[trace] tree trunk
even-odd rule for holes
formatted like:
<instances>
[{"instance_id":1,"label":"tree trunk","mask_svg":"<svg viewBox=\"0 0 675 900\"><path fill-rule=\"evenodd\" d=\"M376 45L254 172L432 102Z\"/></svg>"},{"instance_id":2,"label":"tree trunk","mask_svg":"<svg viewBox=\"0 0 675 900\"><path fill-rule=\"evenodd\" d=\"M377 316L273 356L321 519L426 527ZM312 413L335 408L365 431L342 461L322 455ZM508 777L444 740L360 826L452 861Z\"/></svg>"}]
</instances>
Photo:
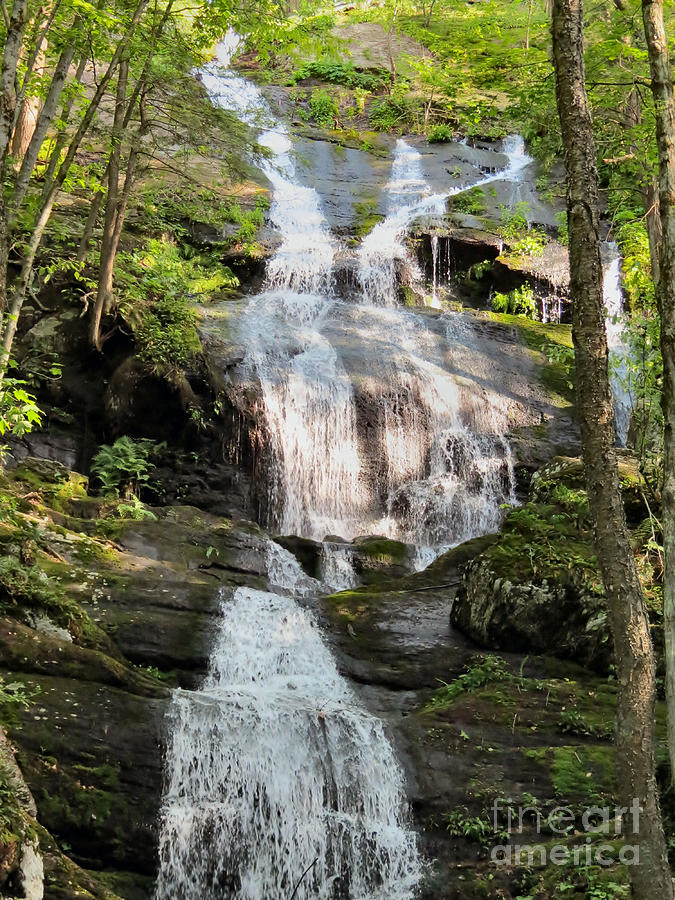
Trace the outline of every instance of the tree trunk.
<instances>
[{"instance_id":1,"label":"tree trunk","mask_svg":"<svg viewBox=\"0 0 675 900\"><path fill-rule=\"evenodd\" d=\"M60 116L61 122L57 138L52 149L44 178L43 193L42 200L47 196L52 183L64 149L67 143L68 137L67 129L75 97L72 93L64 102ZM72 84L79 84L82 80L88 61L87 57L83 56L79 63Z\"/></svg>"},{"instance_id":2,"label":"tree trunk","mask_svg":"<svg viewBox=\"0 0 675 900\"><path fill-rule=\"evenodd\" d=\"M648 50L655 108L655 116L659 166L659 205L661 228L661 241L659 257L659 280L657 284L657 298L661 319L661 348L663 360L663 379L662 402L665 428L664 443L664 480L662 498L662 514L664 549L664 625L666 656L666 692L668 711L668 739L671 767L671 777L675 777L675 107L662 0L643 0L642 5L644 27Z\"/></svg>"},{"instance_id":3,"label":"tree trunk","mask_svg":"<svg viewBox=\"0 0 675 900\"><path fill-rule=\"evenodd\" d=\"M35 130L40 110L40 101L38 97L25 98L21 103L16 125L12 137L11 150L11 154L14 160L21 161L29 146Z\"/></svg>"},{"instance_id":4,"label":"tree trunk","mask_svg":"<svg viewBox=\"0 0 675 900\"><path fill-rule=\"evenodd\" d=\"M10 217L10 227L15 220L27 192L32 174L49 127L56 113L58 104L75 51L75 46L72 44L64 49L61 54L53 73L48 93L39 116L29 145L26 149L14 187L12 198L13 211Z\"/></svg>"},{"instance_id":5,"label":"tree trunk","mask_svg":"<svg viewBox=\"0 0 675 900\"><path fill-rule=\"evenodd\" d=\"M111 150L108 161L107 172L108 179L97 292L90 323L89 338L92 347L100 350L100 325L103 312L108 310L112 304L115 250L113 244L119 189L120 164L126 106L129 64L128 59L124 59L120 65L111 140Z\"/></svg>"},{"instance_id":6,"label":"tree trunk","mask_svg":"<svg viewBox=\"0 0 675 900\"><path fill-rule=\"evenodd\" d=\"M629 867L634 900L673 900L673 887L667 858L654 765L655 667L648 620L620 494L615 445L614 417L608 370L608 353L604 321L603 274L600 252L598 186L595 143L586 92L583 50L583 16L581 0L554 0L552 27L557 99L566 165L573 331L577 378L577 401L590 512L594 527L595 547L603 579L614 645L618 683L616 738L617 772L621 804L629 809L636 797L641 808L638 834L634 833L634 818L624 815L627 843L639 845L639 864Z\"/></svg>"},{"instance_id":7,"label":"tree trunk","mask_svg":"<svg viewBox=\"0 0 675 900\"><path fill-rule=\"evenodd\" d=\"M16 102L16 76L27 12L27 0L15 0L10 16L6 32L0 75L0 185L4 184L6 172L6 165L13 130ZM9 230L7 226L6 210L4 192L0 189L0 316L7 310L7 269L9 253Z\"/></svg>"}]
</instances>

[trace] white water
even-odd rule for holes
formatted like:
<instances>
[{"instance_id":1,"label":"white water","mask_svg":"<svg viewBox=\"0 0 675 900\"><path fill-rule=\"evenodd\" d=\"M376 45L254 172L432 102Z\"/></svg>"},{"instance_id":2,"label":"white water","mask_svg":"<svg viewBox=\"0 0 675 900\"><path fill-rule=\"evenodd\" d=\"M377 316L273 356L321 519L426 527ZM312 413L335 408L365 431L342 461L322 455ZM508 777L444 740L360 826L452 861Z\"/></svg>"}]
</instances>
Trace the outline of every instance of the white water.
<instances>
[{"instance_id":1,"label":"white water","mask_svg":"<svg viewBox=\"0 0 675 900\"><path fill-rule=\"evenodd\" d=\"M624 342L623 300L621 282L621 260L615 245L610 245L612 257L605 269L603 288L604 300L606 311L606 323L607 339L610 356L610 379L612 389L617 439L620 446L625 446L629 429L632 404L628 381L628 369L627 360L628 348Z\"/></svg>"},{"instance_id":2,"label":"white water","mask_svg":"<svg viewBox=\"0 0 675 900\"><path fill-rule=\"evenodd\" d=\"M409 827L402 771L380 721L366 712L340 674L311 614L294 599L315 597L325 586L304 574L293 554L271 541L265 552L269 582L279 591L293 596L240 588L222 606L219 631L205 682L199 691L175 691L171 711L171 734L166 763L167 780L160 827L160 865L155 900L287 900L291 895L301 900L411 900L422 871L414 832ZM244 364L259 378L274 464L274 482L284 490L277 502L285 530L322 534L347 520L359 497L360 473L351 385L331 344L320 334L319 325L334 303L328 297L335 248L315 192L298 184L282 126L275 122L261 137L274 152L265 169L274 187L271 219L281 232L282 242L268 269L268 290L250 302L241 328L249 351ZM216 77L219 100L251 123L271 120L262 96L247 82L226 75L224 90ZM350 549L335 544L324 547L322 574L325 585L336 590L355 583Z\"/></svg>"},{"instance_id":3,"label":"white water","mask_svg":"<svg viewBox=\"0 0 675 900\"><path fill-rule=\"evenodd\" d=\"M327 587L333 591L340 591L349 589L357 586L358 579L354 570L353 561L354 557L352 548L348 544L336 543L324 543L322 548L321 571L322 580Z\"/></svg>"},{"instance_id":4,"label":"white water","mask_svg":"<svg viewBox=\"0 0 675 900\"><path fill-rule=\"evenodd\" d=\"M200 691L175 691L171 713L171 740L167 756L168 780L161 823L159 876L155 900L288 900L306 868L312 866L295 895L300 900L347 897L357 900L410 900L422 873L414 835L405 824L407 814L400 766L378 720L364 711L339 673L310 613L299 608L292 598L239 587L232 601L223 601L221 624L207 679Z\"/></svg>"},{"instance_id":5,"label":"white water","mask_svg":"<svg viewBox=\"0 0 675 900\"><path fill-rule=\"evenodd\" d=\"M409 259L404 239L411 223L420 216L443 213L448 198L465 190L467 186L457 186L443 193L432 194L423 175L421 154L403 139L398 139L395 149L390 180L387 186L388 200L386 217L363 240L358 251L358 277L364 302L392 306L397 303L397 265ZM508 161L506 169L483 177L470 187L481 186L503 179L516 183L520 180L523 169L533 161L525 151L523 139L516 135L505 139L503 149Z\"/></svg>"}]
</instances>

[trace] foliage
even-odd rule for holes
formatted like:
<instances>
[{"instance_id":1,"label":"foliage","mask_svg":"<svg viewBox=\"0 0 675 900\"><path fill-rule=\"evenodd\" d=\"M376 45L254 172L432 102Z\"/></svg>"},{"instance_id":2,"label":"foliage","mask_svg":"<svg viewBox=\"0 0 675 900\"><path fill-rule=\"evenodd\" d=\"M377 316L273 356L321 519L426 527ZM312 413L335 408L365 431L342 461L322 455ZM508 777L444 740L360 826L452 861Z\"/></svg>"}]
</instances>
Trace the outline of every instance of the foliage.
<instances>
[{"instance_id":1,"label":"foliage","mask_svg":"<svg viewBox=\"0 0 675 900\"><path fill-rule=\"evenodd\" d=\"M507 679L510 674L504 659L498 656L485 656L478 662L471 666L451 683L441 681L442 687L434 695L428 705L429 710L446 706L463 693L472 693L491 681Z\"/></svg>"},{"instance_id":2,"label":"foliage","mask_svg":"<svg viewBox=\"0 0 675 900\"><path fill-rule=\"evenodd\" d=\"M443 817L446 829L452 837L460 837L483 846L489 846L493 844L502 843L508 833L495 832L494 823L490 816L472 816L466 807L457 807Z\"/></svg>"},{"instance_id":3,"label":"foliage","mask_svg":"<svg viewBox=\"0 0 675 900\"><path fill-rule=\"evenodd\" d=\"M492 308L494 312L526 316L533 319L537 318L538 312L538 304L531 285L525 284L505 294L496 291L492 298Z\"/></svg>"},{"instance_id":4,"label":"foliage","mask_svg":"<svg viewBox=\"0 0 675 900\"><path fill-rule=\"evenodd\" d=\"M322 127L327 128L332 128L339 113L337 102L331 94L326 89L315 89L312 93L309 103L311 114L317 124Z\"/></svg>"},{"instance_id":5,"label":"foliage","mask_svg":"<svg viewBox=\"0 0 675 900\"><path fill-rule=\"evenodd\" d=\"M37 405L35 396L25 390L26 381L5 376L0 386L0 438L9 435L20 438L42 424L42 413ZM6 447L0 447L0 465L1 463Z\"/></svg>"},{"instance_id":6,"label":"foliage","mask_svg":"<svg viewBox=\"0 0 675 900\"><path fill-rule=\"evenodd\" d=\"M375 92L388 85L391 80L391 75L387 70L379 69L364 71L355 68L351 63L339 61L315 60L304 63L293 75L291 80L295 83L311 78L353 89L359 89L369 92Z\"/></svg>"},{"instance_id":7,"label":"foliage","mask_svg":"<svg viewBox=\"0 0 675 900\"><path fill-rule=\"evenodd\" d=\"M525 580L532 579L539 581L549 578L562 583L567 579L583 580L585 591L590 594L602 594L602 586L593 547L592 537L585 517L577 514L585 508L581 497L575 502L567 495L563 498L551 495L548 503L530 502L508 512L500 541L488 550L491 569L498 575Z\"/></svg>"},{"instance_id":8,"label":"foliage","mask_svg":"<svg viewBox=\"0 0 675 900\"><path fill-rule=\"evenodd\" d=\"M192 304L199 299L206 302L223 290L237 285L238 281L227 267L216 266L210 254L193 255L171 241L151 239L145 248L119 255L119 269L118 280L122 293L120 309L126 320L132 324L139 357L149 370L157 374L172 377L184 370L200 350L200 342L195 330L196 314Z\"/></svg>"},{"instance_id":9,"label":"foliage","mask_svg":"<svg viewBox=\"0 0 675 900\"><path fill-rule=\"evenodd\" d=\"M406 83L399 82L390 95L375 100L369 111L369 122L374 129L381 132L394 131L402 131L413 128L418 123L419 104L413 97L408 94Z\"/></svg>"},{"instance_id":10,"label":"foliage","mask_svg":"<svg viewBox=\"0 0 675 900\"><path fill-rule=\"evenodd\" d=\"M38 691L28 689L24 683L18 681L8 682L0 675L0 707L9 705L14 706L28 707L32 699Z\"/></svg>"},{"instance_id":11,"label":"foliage","mask_svg":"<svg viewBox=\"0 0 675 900\"><path fill-rule=\"evenodd\" d=\"M150 460L151 455L158 449L158 445L147 439L135 440L127 436L119 437L112 445L102 445L92 460L91 471L99 480L101 493L105 496L118 496L121 490L125 495L138 497L142 487L148 484L153 466Z\"/></svg>"},{"instance_id":12,"label":"foliage","mask_svg":"<svg viewBox=\"0 0 675 900\"><path fill-rule=\"evenodd\" d=\"M529 205L526 201L519 201L512 207L508 207L504 204L500 204L501 223L501 232L505 239L510 242L519 239L522 233L530 229L530 219L531 211Z\"/></svg>"},{"instance_id":13,"label":"foliage","mask_svg":"<svg viewBox=\"0 0 675 900\"><path fill-rule=\"evenodd\" d=\"M533 256L540 255L548 240L546 234L531 227L530 221L531 211L529 205L526 201L518 201L512 209L500 203L501 219L500 231L509 245L510 253L517 256Z\"/></svg>"},{"instance_id":14,"label":"foliage","mask_svg":"<svg viewBox=\"0 0 675 900\"><path fill-rule=\"evenodd\" d=\"M443 123L438 123L431 125L427 132L427 139L429 143L437 143L448 142L453 139L453 129L449 124Z\"/></svg>"},{"instance_id":15,"label":"foliage","mask_svg":"<svg viewBox=\"0 0 675 900\"><path fill-rule=\"evenodd\" d=\"M459 212L475 215L479 215L485 211L485 195L483 189L477 185L467 190L457 194L452 197L452 208Z\"/></svg>"},{"instance_id":16,"label":"foliage","mask_svg":"<svg viewBox=\"0 0 675 900\"><path fill-rule=\"evenodd\" d=\"M613 728L603 724L592 723L585 716L573 709L563 709L560 715L558 724L560 729L563 733L587 737L591 737L601 739L610 739L613 734Z\"/></svg>"}]
</instances>

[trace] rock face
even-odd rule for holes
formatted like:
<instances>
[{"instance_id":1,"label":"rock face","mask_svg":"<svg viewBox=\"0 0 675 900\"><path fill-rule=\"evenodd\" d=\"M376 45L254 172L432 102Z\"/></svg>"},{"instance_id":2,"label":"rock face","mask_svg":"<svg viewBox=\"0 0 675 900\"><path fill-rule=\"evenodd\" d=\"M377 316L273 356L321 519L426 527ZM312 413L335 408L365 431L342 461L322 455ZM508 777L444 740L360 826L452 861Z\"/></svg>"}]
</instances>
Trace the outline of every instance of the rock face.
<instances>
[{"instance_id":1,"label":"rock face","mask_svg":"<svg viewBox=\"0 0 675 900\"><path fill-rule=\"evenodd\" d=\"M107 900L114 895L94 878L77 875L77 864L94 871L113 870L127 874L112 878L120 895L130 900L150 897L156 864L156 825L161 795L165 718L173 684L195 685L205 670L221 593L243 584L267 589L266 564L267 539L255 525L220 519L189 507L166 508L140 521L120 520L111 505L83 494L86 481L53 462L27 460L4 483L11 493L32 498L19 503L20 514L14 528L0 530L4 560L16 559L0 571L0 647L5 681L21 683L28 699L26 707L13 707L7 729L37 808L45 856L45 897L54 898L89 896ZM25 536L34 516L42 523L37 544ZM71 848L72 862L57 851L52 837ZM30 550L32 557L22 569L19 557Z\"/></svg>"},{"instance_id":2,"label":"rock face","mask_svg":"<svg viewBox=\"0 0 675 900\"><path fill-rule=\"evenodd\" d=\"M558 581L544 579L538 583L515 583L491 570L488 552L486 558L480 558L468 566L451 615L452 623L481 646L499 650L543 654L551 653L562 658L572 659L598 670L607 672L611 661L611 638L603 596L590 592L584 580L573 575Z\"/></svg>"},{"instance_id":3,"label":"rock face","mask_svg":"<svg viewBox=\"0 0 675 900\"><path fill-rule=\"evenodd\" d=\"M556 457L532 476L529 503L507 515L503 533L496 542L467 566L451 614L453 624L483 647L520 652L547 653L566 659L572 659L598 671L607 672L612 662L611 638L601 580L597 568L589 523L582 461L576 458ZM647 515L636 459L627 454L620 459L619 466L623 498L629 524L638 525Z\"/></svg>"}]
</instances>

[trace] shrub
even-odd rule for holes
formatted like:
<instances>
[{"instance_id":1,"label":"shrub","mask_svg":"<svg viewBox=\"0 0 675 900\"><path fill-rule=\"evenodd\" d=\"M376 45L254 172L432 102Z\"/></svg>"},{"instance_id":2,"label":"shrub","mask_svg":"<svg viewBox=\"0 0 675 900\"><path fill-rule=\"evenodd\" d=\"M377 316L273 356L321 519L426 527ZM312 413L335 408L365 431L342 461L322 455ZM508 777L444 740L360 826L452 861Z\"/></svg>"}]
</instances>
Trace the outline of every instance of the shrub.
<instances>
[{"instance_id":1,"label":"shrub","mask_svg":"<svg viewBox=\"0 0 675 900\"><path fill-rule=\"evenodd\" d=\"M118 280L121 290L120 310L133 329L139 358L151 372L170 378L183 371L200 350L200 343L195 327L196 315L191 304L198 298L208 300L224 288L238 286L238 280L227 267L222 266L214 254L195 255L169 241L152 239L145 248L134 252L120 254Z\"/></svg>"},{"instance_id":2,"label":"shrub","mask_svg":"<svg viewBox=\"0 0 675 900\"><path fill-rule=\"evenodd\" d=\"M530 226L529 220L530 210L529 204L525 201L519 201L512 209L500 203L501 219L501 230L504 237L508 240L515 240L523 231L527 231Z\"/></svg>"},{"instance_id":3,"label":"shrub","mask_svg":"<svg viewBox=\"0 0 675 900\"><path fill-rule=\"evenodd\" d=\"M524 285L505 294L496 291L492 298L492 310L499 313L506 313L516 315L524 315L533 319L537 317L538 309L538 305L532 288L528 285Z\"/></svg>"},{"instance_id":4,"label":"shrub","mask_svg":"<svg viewBox=\"0 0 675 900\"><path fill-rule=\"evenodd\" d=\"M327 90L322 90L318 89L313 91L309 103L311 114L317 124L322 127L327 128L332 128L338 115L338 106L336 101Z\"/></svg>"},{"instance_id":5,"label":"shrub","mask_svg":"<svg viewBox=\"0 0 675 900\"><path fill-rule=\"evenodd\" d=\"M153 373L171 375L184 369L199 350L199 341L195 331L196 314L185 297L167 297L156 302L145 315L135 330L139 358Z\"/></svg>"},{"instance_id":6,"label":"shrub","mask_svg":"<svg viewBox=\"0 0 675 900\"><path fill-rule=\"evenodd\" d=\"M101 493L106 496L118 496L121 492L127 496L138 496L142 487L148 484L150 473L154 467L150 460L151 453L157 450L159 445L148 439L135 440L127 436L123 436L110 445L102 445L94 457L91 466L91 471L97 478L101 486Z\"/></svg>"},{"instance_id":7,"label":"shrub","mask_svg":"<svg viewBox=\"0 0 675 900\"><path fill-rule=\"evenodd\" d=\"M294 73L293 78L294 82L309 78L315 78L326 82L343 86L352 89L360 89L370 92L376 91L391 82L391 75L386 69L376 69L369 71L359 71L351 63L323 61L318 60L306 63Z\"/></svg>"},{"instance_id":8,"label":"shrub","mask_svg":"<svg viewBox=\"0 0 675 900\"><path fill-rule=\"evenodd\" d=\"M429 143L442 142L450 142L453 138L453 131L450 125L443 123L438 123L430 127L427 134L427 139Z\"/></svg>"},{"instance_id":9,"label":"shrub","mask_svg":"<svg viewBox=\"0 0 675 900\"><path fill-rule=\"evenodd\" d=\"M42 412L37 405L35 396L25 390L25 381L13 378L5 377L0 387L0 437L7 435L21 437L42 424ZM0 467L4 462L9 447L5 445L0 445Z\"/></svg>"},{"instance_id":10,"label":"shrub","mask_svg":"<svg viewBox=\"0 0 675 900\"><path fill-rule=\"evenodd\" d=\"M417 108L415 101L410 97L398 92L397 94L377 100L372 104L369 114L370 124L378 131L384 132L396 129L402 129L415 123L415 115Z\"/></svg>"},{"instance_id":11,"label":"shrub","mask_svg":"<svg viewBox=\"0 0 675 900\"><path fill-rule=\"evenodd\" d=\"M485 211L485 198L484 191L477 185L472 188L455 195L452 199L452 205L454 210L464 213L478 215Z\"/></svg>"}]
</instances>

